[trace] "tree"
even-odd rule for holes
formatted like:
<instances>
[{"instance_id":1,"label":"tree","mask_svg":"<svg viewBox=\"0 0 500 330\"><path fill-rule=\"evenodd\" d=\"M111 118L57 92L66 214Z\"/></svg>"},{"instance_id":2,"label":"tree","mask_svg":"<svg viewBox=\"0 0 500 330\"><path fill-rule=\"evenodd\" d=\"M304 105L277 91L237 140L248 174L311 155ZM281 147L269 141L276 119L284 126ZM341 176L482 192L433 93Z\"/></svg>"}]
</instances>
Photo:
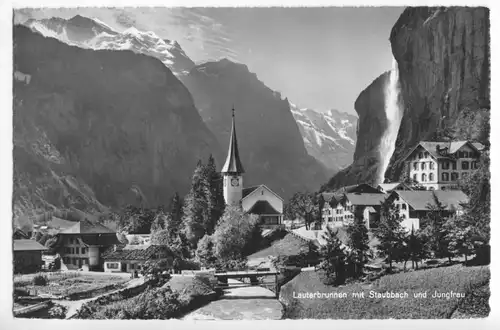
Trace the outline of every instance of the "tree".
<instances>
[{"instance_id":1,"label":"tree","mask_svg":"<svg viewBox=\"0 0 500 330\"><path fill-rule=\"evenodd\" d=\"M161 211L157 213L151 226L150 232L153 234L154 232L165 229L166 220L167 216L163 211Z\"/></svg>"},{"instance_id":2,"label":"tree","mask_svg":"<svg viewBox=\"0 0 500 330\"><path fill-rule=\"evenodd\" d=\"M446 240L447 233L444 225L447 220L446 216L448 215L447 206L440 201L435 192L433 192L433 202L427 204L427 208L429 211L427 214L426 223L423 229L423 233L427 238L427 249L432 253L435 258L448 257L451 263L451 255L448 250L448 243Z\"/></svg>"},{"instance_id":3,"label":"tree","mask_svg":"<svg viewBox=\"0 0 500 330\"><path fill-rule=\"evenodd\" d=\"M210 220L210 215L209 204L207 198L209 190L209 183L205 175L206 171L204 169L203 164L199 161L193 175L191 187L190 191L185 199L183 211L184 234L193 249L195 249L198 242L206 233L206 227Z\"/></svg>"},{"instance_id":4,"label":"tree","mask_svg":"<svg viewBox=\"0 0 500 330\"><path fill-rule=\"evenodd\" d=\"M248 243L252 240L255 226L258 226L258 218L256 215L246 214L240 206L227 206L213 235L216 257L221 260L238 260L244 257L244 253Z\"/></svg>"},{"instance_id":5,"label":"tree","mask_svg":"<svg viewBox=\"0 0 500 330\"><path fill-rule=\"evenodd\" d=\"M406 262L411 259L412 262L412 268L418 269L418 262L427 257L426 251L424 247L423 241L421 235L415 233L413 225L411 230L410 235L407 236L405 253L406 257L405 258L404 269L406 269Z\"/></svg>"},{"instance_id":6,"label":"tree","mask_svg":"<svg viewBox=\"0 0 500 330\"><path fill-rule=\"evenodd\" d=\"M451 217L445 222L444 226L446 229L446 235L445 239L448 244L447 248L450 254L455 255L464 255L466 263L468 255L472 254L474 250L473 237L473 228L468 222L465 217L459 216L454 216L456 217Z\"/></svg>"},{"instance_id":7,"label":"tree","mask_svg":"<svg viewBox=\"0 0 500 330\"><path fill-rule=\"evenodd\" d=\"M212 236L206 235L199 241L195 254L195 259L204 267L210 268L216 264L217 258L215 257L215 253L214 240Z\"/></svg>"},{"instance_id":8,"label":"tree","mask_svg":"<svg viewBox=\"0 0 500 330\"><path fill-rule=\"evenodd\" d=\"M151 236L151 244L156 245L171 246L173 243L173 239L168 231L169 230L162 229L155 231L154 231Z\"/></svg>"},{"instance_id":9,"label":"tree","mask_svg":"<svg viewBox=\"0 0 500 330\"><path fill-rule=\"evenodd\" d=\"M173 233L177 231L181 228L182 223L183 209L183 202L181 198L179 196L177 192L175 192L171 200L170 207L169 207L171 219L167 226L167 224L166 223L164 228L170 227L169 230Z\"/></svg>"},{"instance_id":10,"label":"tree","mask_svg":"<svg viewBox=\"0 0 500 330\"><path fill-rule=\"evenodd\" d=\"M209 210L209 220L205 227L206 232L209 236L214 232L216 225L223 213L225 208L225 202L223 194L223 179L216 167L214 158L211 154L205 167L205 175L209 184L209 193L207 197Z\"/></svg>"},{"instance_id":11,"label":"tree","mask_svg":"<svg viewBox=\"0 0 500 330\"><path fill-rule=\"evenodd\" d=\"M129 243L127 238L126 237L124 233L118 232L117 235L117 237L121 244L127 244Z\"/></svg>"},{"instance_id":12,"label":"tree","mask_svg":"<svg viewBox=\"0 0 500 330\"><path fill-rule=\"evenodd\" d=\"M381 203L381 219L378 228L374 229L374 233L380 242L377 246L378 254L384 257L386 262L389 264L389 271L392 271L392 262L397 261L402 259L402 254L404 250L405 246L406 233L401 224L402 219L397 208L392 199L388 199Z\"/></svg>"},{"instance_id":13,"label":"tree","mask_svg":"<svg viewBox=\"0 0 500 330\"><path fill-rule=\"evenodd\" d=\"M328 284L332 283L336 285L340 285L345 283L346 275L345 277L346 259L346 255L345 248L341 242L337 235L337 231L334 232L328 225L322 238L327 242L320 248L319 252L321 260L320 269L325 271L327 282Z\"/></svg>"},{"instance_id":14,"label":"tree","mask_svg":"<svg viewBox=\"0 0 500 330\"><path fill-rule=\"evenodd\" d=\"M286 211L291 218L294 219L298 217L305 219L306 229L310 229L310 224L317 221L321 220L319 205L319 203L316 198L315 194L310 193L306 192L296 192L289 201L287 207Z\"/></svg>"},{"instance_id":15,"label":"tree","mask_svg":"<svg viewBox=\"0 0 500 330\"><path fill-rule=\"evenodd\" d=\"M354 221L348 224L346 230L348 236L348 240L347 245L350 249L349 258L354 267L354 276L358 277L362 275L364 266L372 257L372 252L369 243L368 229L363 218L359 213L355 217Z\"/></svg>"}]
</instances>

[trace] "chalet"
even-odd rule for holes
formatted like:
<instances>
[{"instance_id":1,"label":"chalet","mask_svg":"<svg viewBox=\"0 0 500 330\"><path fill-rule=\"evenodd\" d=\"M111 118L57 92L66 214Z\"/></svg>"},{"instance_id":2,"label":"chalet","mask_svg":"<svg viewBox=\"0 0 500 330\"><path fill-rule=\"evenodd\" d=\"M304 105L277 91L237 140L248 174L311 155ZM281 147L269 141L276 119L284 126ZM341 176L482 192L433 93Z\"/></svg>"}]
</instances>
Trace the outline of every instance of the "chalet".
<instances>
[{"instance_id":1,"label":"chalet","mask_svg":"<svg viewBox=\"0 0 500 330\"><path fill-rule=\"evenodd\" d=\"M377 200L384 197L374 197L371 195L378 195L385 196L385 194L378 189L368 184L363 184L347 186L338 189L332 193L322 193L320 196L321 211L323 224L328 224L331 226L338 226L343 225L347 221L354 219L354 215L345 209L345 205L342 203L346 201L346 197L348 194L361 195L366 195L367 201L372 199ZM373 209L363 209L363 212L372 212L376 209L372 208ZM374 206L377 208L381 205L378 203ZM356 202L360 200L354 197L353 197ZM368 213L366 219L370 219Z\"/></svg>"},{"instance_id":2,"label":"chalet","mask_svg":"<svg viewBox=\"0 0 500 330\"><path fill-rule=\"evenodd\" d=\"M116 247L108 249L108 251L103 254L104 264L104 272L131 272L141 269L142 265L148 261L157 261L166 260L169 267L172 268L173 264L174 256L171 250L167 246L153 245L138 245L134 246L128 245L121 249Z\"/></svg>"},{"instance_id":3,"label":"chalet","mask_svg":"<svg viewBox=\"0 0 500 330\"><path fill-rule=\"evenodd\" d=\"M234 108L233 107L232 118L232 125L228 151L226 160L221 170L223 181L223 193L226 205L241 205L244 211L249 213L259 215L261 227L274 227L283 225L283 199L265 185L261 185L247 188L243 188L243 175L245 172L242 163L240 159L235 126Z\"/></svg>"},{"instance_id":4,"label":"chalet","mask_svg":"<svg viewBox=\"0 0 500 330\"><path fill-rule=\"evenodd\" d=\"M41 268L44 263L42 260L42 252L48 249L34 240L28 239L14 239L13 251L14 267L14 273L33 273L41 270Z\"/></svg>"},{"instance_id":5,"label":"chalet","mask_svg":"<svg viewBox=\"0 0 500 330\"><path fill-rule=\"evenodd\" d=\"M101 224L97 223L93 223L87 220L77 222L72 226L59 232L56 236L58 238L57 245L57 249L62 258L65 267L69 269L74 268L102 269L103 264L101 254L111 246L121 244L118 240L115 232Z\"/></svg>"},{"instance_id":6,"label":"chalet","mask_svg":"<svg viewBox=\"0 0 500 330\"><path fill-rule=\"evenodd\" d=\"M435 142L425 141L421 141L417 146L408 153L404 160L407 167L408 176L429 190L458 189L458 180L469 174L479 166L479 160L480 154L483 148L481 144L468 141Z\"/></svg>"},{"instance_id":7,"label":"chalet","mask_svg":"<svg viewBox=\"0 0 500 330\"><path fill-rule=\"evenodd\" d=\"M459 214L462 212L462 208L460 204L468 201L468 197L460 190L431 191L425 190L418 191L394 191L389 195L388 199L394 201L403 219L403 226L409 229L413 226L414 229L419 229L422 225L430 210L429 207L436 204L435 203L433 195L435 194L439 201L446 209L445 217L454 214Z\"/></svg>"},{"instance_id":8,"label":"chalet","mask_svg":"<svg viewBox=\"0 0 500 330\"><path fill-rule=\"evenodd\" d=\"M377 188L379 190L384 193L389 193L395 190L413 190L404 183L400 182L393 182L391 183L383 183L378 185Z\"/></svg>"}]
</instances>

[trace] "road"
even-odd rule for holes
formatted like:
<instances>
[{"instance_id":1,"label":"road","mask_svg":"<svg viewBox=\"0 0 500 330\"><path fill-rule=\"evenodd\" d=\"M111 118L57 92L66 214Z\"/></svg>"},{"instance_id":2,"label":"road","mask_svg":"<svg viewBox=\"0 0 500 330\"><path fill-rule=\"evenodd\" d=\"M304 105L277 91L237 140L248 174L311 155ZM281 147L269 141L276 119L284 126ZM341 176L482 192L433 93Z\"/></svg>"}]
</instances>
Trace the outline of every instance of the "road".
<instances>
[{"instance_id":1,"label":"road","mask_svg":"<svg viewBox=\"0 0 500 330\"><path fill-rule=\"evenodd\" d=\"M183 320L254 320L281 319L283 311L281 303L277 300L274 292L259 286L253 286L251 287L233 288L225 290L224 295L218 300L214 301L199 309L192 312L184 317ZM239 281L229 279L228 283L234 283Z\"/></svg>"}]
</instances>

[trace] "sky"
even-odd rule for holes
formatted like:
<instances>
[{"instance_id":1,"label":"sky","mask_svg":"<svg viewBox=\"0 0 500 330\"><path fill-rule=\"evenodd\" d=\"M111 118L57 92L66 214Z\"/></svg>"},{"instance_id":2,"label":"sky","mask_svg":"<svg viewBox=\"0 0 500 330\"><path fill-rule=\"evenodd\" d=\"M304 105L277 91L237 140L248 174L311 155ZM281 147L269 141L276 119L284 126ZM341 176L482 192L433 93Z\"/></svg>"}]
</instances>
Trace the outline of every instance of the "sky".
<instances>
[{"instance_id":1,"label":"sky","mask_svg":"<svg viewBox=\"0 0 500 330\"><path fill-rule=\"evenodd\" d=\"M187 55L197 63L224 58L246 64L266 85L302 108L309 108L320 111L335 109L354 114L354 103L360 92L382 73L391 68L392 56L389 40L390 30L404 9L403 7L376 7L256 8L189 8L129 7L119 8L20 9L15 12L15 22L22 22L29 18L46 18L54 16L70 18L77 14L97 18L119 31L134 26L140 30L153 31L161 37L176 40L185 51Z\"/></svg>"}]
</instances>

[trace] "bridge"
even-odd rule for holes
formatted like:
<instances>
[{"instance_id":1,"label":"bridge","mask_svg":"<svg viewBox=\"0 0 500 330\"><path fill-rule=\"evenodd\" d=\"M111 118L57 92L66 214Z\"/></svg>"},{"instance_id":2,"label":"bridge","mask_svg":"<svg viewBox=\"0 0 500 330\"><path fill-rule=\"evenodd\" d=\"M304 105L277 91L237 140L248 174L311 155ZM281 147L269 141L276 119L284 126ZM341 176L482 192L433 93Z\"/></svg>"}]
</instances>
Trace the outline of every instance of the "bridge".
<instances>
[{"instance_id":1,"label":"bridge","mask_svg":"<svg viewBox=\"0 0 500 330\"><path fill-rule=\"evenodd\" d=\"M279 272L275 271L233 271L229 272L225 272L215 273L214 275L217 280L216 289L224 289L241 287L258 286L264 287L270 290L275 292L277 298L279 297L278 276ZM228 283L228 279L237 279L242 281L240 282ZM245 278L249 280L249 282L245 282Z\"/></svg>"}]
</instances>

